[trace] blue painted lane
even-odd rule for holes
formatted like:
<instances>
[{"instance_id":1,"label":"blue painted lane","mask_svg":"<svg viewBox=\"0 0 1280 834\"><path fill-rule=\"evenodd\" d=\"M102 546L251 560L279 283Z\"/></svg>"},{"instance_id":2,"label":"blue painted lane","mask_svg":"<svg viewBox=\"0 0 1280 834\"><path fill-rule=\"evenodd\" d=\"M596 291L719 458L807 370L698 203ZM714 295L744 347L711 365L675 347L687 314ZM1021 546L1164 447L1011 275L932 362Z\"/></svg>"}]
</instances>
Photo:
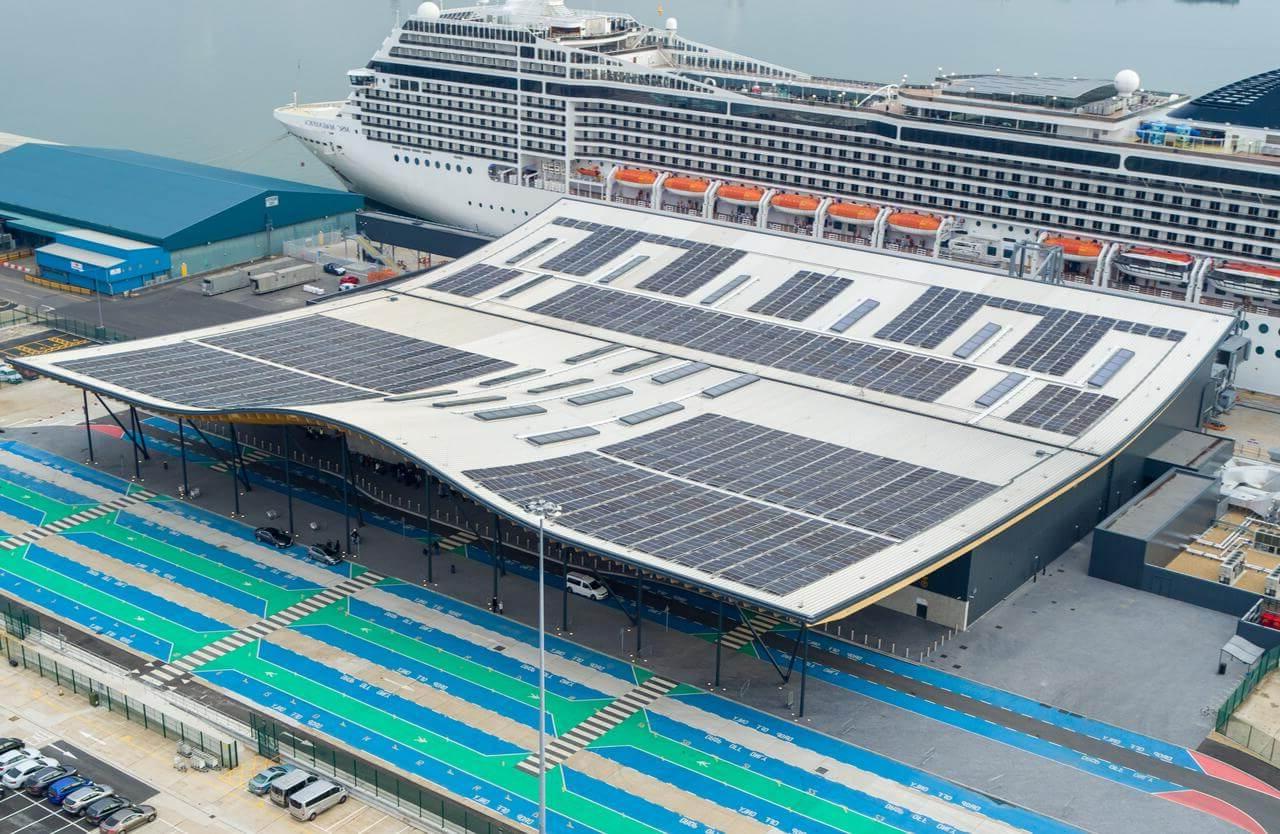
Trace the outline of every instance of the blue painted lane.
<instances>
[{"instance_id":1,"label":"blue painted lane","mask_svg":"<svg viewBox=\"0 0 1280 834\"><path fill-rule=\"evenodd\" d=\"M259 617L266 616L266 601L256 596L131 546L123 544L94 532L77 532L73 529L62 535L102 554L152 574Z\"/></svg>"},{"instance_id":2,"label":"blue painted lane","mask_svg":"<svg viewBox=\"0 0 1280 834\"><path fill-rule=\"evenodd\" d=\"M87 482L123 495L127 493L132 484L109 474L19 441L6 440L0 442L0 448L27 459L80 479ZM99 503L94 500L88 503Z\"/></svg>"},{"instance_id":3,"label":"blue painted lane","mask_svg":"<svg viewBox=\"0 0 1280 834\"><path fill-rule=\"evenodd\" d=\"M995 688L927 666L916 664L851 645L818 632L811 632L811 641L814 648L941 688L1126 749L1199 772L1200 768L1186 748L1059 709L1007 691Z\"/></svg>"},{"instance_id":4,"label":"blue painted lane","mask_svg":"<svg viewBox=\"0 0 1280 834\"><path fill-rule=\"evenodd\" d=\"M321 587L311 580L252 559L239 553L210 544L194 537L127 512L120 512L115 519L116 525L162 542L202 558L207 559L254 578L285 589L298 591L317 590Z\"/></svg>"},{"instance_id":5,"label":"blue painted lane","mask_svg":"<svg viewBox=\"0 0 1280 834\"><path fill-rule=\"evenodd\" d=\"M30 546L25 557L28 561L55 572L71 581L107 591L120 600L195 633L234 631L231 626L101 572L85 566L71 559L36 546Z\"/></svg>"},{"instance_id":6,"label":"blue painted lane","mask_svg":"<svg viewBox=\"0 0 1280 834\"><path fill-rule=\"evenodd\" d=\"M34 527L43 525L45 515L43 511L31 507L17 500L0 495L0 512ZM13 535L13 531L7 531L5 535Z\"/></svg>"},{"instance_id":7,"label":"blue painted lane","mask_svg":"<svg viewBox=\"0 0 1280 834\"><path fill-rule=\"evenodd\" d=\"M382 626L456 656L479 663L491 669L535 687L537 686L537 668L504 654L468 641L452 634L355 598L348 598L349 612L354 616ZM570 700L613 700L610 696L584 684L548 672L547 691ZM399 585L381 588L386 591Z\"/></svg>"},{"instance_id":8,"label":"blue painted lane","mask_svg":"<svg viewBox=\"0 0 1280 834\"><path fill-rule=\"evenodd\" d=\"M143 654L166 661L172 656L172 645L167 641L160 639L131 623L125 623L106 616L94 609L82 605L75 600L8 572L0 569L0 588L17 599L45 610L69 622L83 627L95 633L115 640Z\"/></svg>"},{"instance_id":9,"label":"blue painted lane","mask_svg":"<svg viewBox=\"0 0 1280 834\"><path fill-rule=\"evenodd\" d=\"M608 807L632 819L640 821L662 832L675 832L688 831L697 834L726 834L721 831L652 803L578 771L561 767L566 789L601 805L602 798ZM576 832L580 829L576 825L571 830Z\"/></svg>"},{"instance_id":10,"label":"blue painted lane","mask_svg":"<svg viewBox=\"0 0 1280 834\"><path fill-rule=\"evenodd\" d=\"M19 470L0 464L0 479L8 482L15 488L38 494L54 501L70 506L78 506L97 505L99 501L53 483L39 479Z\"/></svg>"},{"instance_id":11,"label":"blue painted lane","mask_svg":"<svg viewBox=\"0 0 1280 834\"><path fill-rule=\"evenodd\" d=\"M497 756L522 754L527 752L514 745L378 687L372 683L354 678L330 667L273 644L265 642L260 645L259 656L262 660L293 672L319 685L325 686L357 703L385 712L431 732L454 741L484 755Z\"/></svg>"}]
</instances>

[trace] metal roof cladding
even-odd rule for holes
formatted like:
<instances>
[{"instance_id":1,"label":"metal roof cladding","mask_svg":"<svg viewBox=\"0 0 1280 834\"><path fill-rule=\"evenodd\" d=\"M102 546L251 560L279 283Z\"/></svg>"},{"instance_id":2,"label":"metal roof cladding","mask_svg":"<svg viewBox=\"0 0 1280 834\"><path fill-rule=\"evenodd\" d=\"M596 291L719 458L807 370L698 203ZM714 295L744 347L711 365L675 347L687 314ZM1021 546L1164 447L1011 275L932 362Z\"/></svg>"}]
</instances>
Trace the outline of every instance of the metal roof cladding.
<instances>
[{"instance_id":1,"label":"metal roof cladding","mask_svg":"<svg viewBox=\"0 0 1280 834\"><path fill-rule=\"evenodd\" d=\"M1280 129L1280 69L1275 69L1234 82L1202 95L1170 113L1171 117L1202 122L1270 129Z\"/></svg>"},{"instance_id":2,"label":"metal roof cladding","mask_svg":"<svg viewBox=\"0 0 1280 834\"><path fill-rule=\"evenodd\" d=\"M275 228L354 211L362 206L364 198L346 192L123 150L52 145L26 144L0 155L0 211L7 210L163 246L172 251L260 232L269 224Z\"/></svg>"}]
</instances>

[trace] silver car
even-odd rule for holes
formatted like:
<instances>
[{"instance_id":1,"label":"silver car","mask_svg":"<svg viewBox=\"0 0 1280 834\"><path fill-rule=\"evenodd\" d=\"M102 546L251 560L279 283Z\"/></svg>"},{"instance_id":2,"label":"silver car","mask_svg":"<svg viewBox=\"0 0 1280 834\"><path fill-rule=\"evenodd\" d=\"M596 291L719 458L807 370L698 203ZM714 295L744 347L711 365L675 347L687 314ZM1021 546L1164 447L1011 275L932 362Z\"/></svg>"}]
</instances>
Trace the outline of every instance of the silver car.
<instances>
[{"instance_id":1,"label":"silver car","mask_svg":"<svg viewBox=\"0 0 1280 834\"><path fill-rule=\"evenodd\" d=\"M57 759L41 756L20 760L10 765L0 777L0 783L5 787L17 790L27 777L42 769L58 765Z\"/></svg>"},{"instance_id":2,"label":"silver car","mask_svg":"<svg viewBox=\"0 0 1280 834\"><path fill-rule=\"evenodd\" d=\"M124 834L151 822L156 819L156 809L149 805L130 805L113 812L108 818L102 821L99 827L101 834Z\"/></svg>"},{"instance_id":3,"label":"silver car","mask_svg":"<svg viewBox=\"0 0 1280 834\"><path fill-rule=\"evenodd\" d=\"M114 789L105 785L91 785L75 789L63 799L62 810L66 815L78 816L91 804L98 800L116 795Z\"/></svg>"}]
</instances>

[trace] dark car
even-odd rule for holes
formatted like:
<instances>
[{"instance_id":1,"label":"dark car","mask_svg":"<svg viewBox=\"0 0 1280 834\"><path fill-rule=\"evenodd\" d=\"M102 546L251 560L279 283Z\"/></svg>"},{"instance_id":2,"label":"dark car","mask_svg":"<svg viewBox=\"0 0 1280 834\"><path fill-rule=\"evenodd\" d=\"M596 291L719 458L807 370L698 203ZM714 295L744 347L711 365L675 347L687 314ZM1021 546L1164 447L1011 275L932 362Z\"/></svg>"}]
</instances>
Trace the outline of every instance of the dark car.
<instances>
[{"instance_id":1,"label":"dark car","mask_svg":"<svg viewBox=\"0 0 1280 834\"><path fill-rule=\"evenodd\" d=\"M323 564L332 566L342 564L343 558L336 548L326 543L317 543L309 546L307 553L308 557Z\"/></svg>"},{"instance_id":2,"label":"dark car","mask_svg":"<svg viewBox=\"0 0 1280 834\"><path fill-rule=\"evenodd\" d=\"M83 776L75 775L58 779L49 785L45 794L48 801L55 806L60 806L68 795L78 789L92 784L92 780Z\"/></svg>"},{"instance_id":3,"label":"dark car","mask_svg":"<svg viewBox=\"0 0 1280 834\"><path fill-rule=\"evenodd\" d=\"M265 544L282 549L292 546L293 540L292 536L277 528L271 527L260 527L255 529L254 534L256 540Z\"/></svg>"},{"instance_id":4,"label":"dark car","mask_svg":"<svg viewBox=\"0 0 1280 834\"><path fill-rule=\"evenodd\" d=\"M344 267L332 262L324 264L323 271L328 274L338 276L344 276L347 271Z\"/></svg>"},{"instance_id":5,"label":"dark car","mask_svg":"<svg viewBox=\"0 0 1280 834\"><path fill-rule=\"evenodd\" d=\"M25 743L20 739L8 737L4 738L0 738L0 756L13 750L19 749L23 747Z\"/></svg>"},{"instance_id":6,"label":"dark car","mask_svg":"<svg viewBox=\"0 0 1280 834\"><path fill-rule=\"evenodd\" d=\"M119 796L110 796L95 801L85 808L83 812L83 817L93 823L99 823L117 810L131 805L130 800Z\"/></svg>"},{"instance_id":7,"label":"dark car","mask_svg":"<svg viewBox=\"0 0 1280 834\"><path fill-rule=\"evenodd\" d=\"M50 785L64 777L77 775L76 769L68 766L60 765L42 769L33 773L24 780L22 787L30 795L36 797L44 796Z\"/></svg>"}]
</instances>

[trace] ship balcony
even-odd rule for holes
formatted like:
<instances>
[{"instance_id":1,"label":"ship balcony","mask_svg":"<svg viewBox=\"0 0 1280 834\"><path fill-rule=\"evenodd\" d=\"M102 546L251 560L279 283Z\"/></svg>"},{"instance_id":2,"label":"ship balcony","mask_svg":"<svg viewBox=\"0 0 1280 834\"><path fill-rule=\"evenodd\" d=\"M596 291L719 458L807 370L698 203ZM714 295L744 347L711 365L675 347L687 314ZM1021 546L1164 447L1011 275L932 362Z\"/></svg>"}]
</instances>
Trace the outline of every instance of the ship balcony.
<instances>
[{"instance_id":1,"label":"ship balcony","mask_svg":"<svg viewBox=\"0 0 1280 834\"><path fill-rule=\"evenodd\" d=\"M717 212L715 215L715 219L722 222L730 223L734 223L747 226L754 226L758 223L754 212L731 213Z\"/></svg>"},{"instance_id":2,"label":"ship balcony","mask_svg":"<svg viewBox=\"0 0 1280 834\"><path fill-rule=\"evenodd\" d=\"M813 231L812 222L806 223L802 221L792 222L769 221L767 225L769 230L804 236L813 236Z\"/></svg>"},{"instance_id":3,"label":"ship balcony","mask_svg":"<svg viewBox=\"0 0 1280 834\"><path fill-rule=\"evenodd\" d=\"M864 246L870 246L871 242L870 238L845 232L833 231L828 230L824 232L824 239L832 240Z\"/></svg>"},{"instance_id":4,"label":"ship balcony","mask_svg":"<svg viewBox=\"0 0 1280 834\"><path fill-rule=\"evenodd\" d=\"M649 207L651 203L649 195L642 193L634 197L629 197L618 194L613 196L612 201L619 204L634 206Z\"/></svg>"},{"instance_id":5,"label":"ship balcony","mask_svg":"<svg viewBox=\"0 0 1280 834\"><path fill-rule=\"evenodd\" d=\"M666 212L698 217L702 215L702 210L700 206L687 203L670 202L662 204L662 210Z\"/></svg>"}]
</instances>

